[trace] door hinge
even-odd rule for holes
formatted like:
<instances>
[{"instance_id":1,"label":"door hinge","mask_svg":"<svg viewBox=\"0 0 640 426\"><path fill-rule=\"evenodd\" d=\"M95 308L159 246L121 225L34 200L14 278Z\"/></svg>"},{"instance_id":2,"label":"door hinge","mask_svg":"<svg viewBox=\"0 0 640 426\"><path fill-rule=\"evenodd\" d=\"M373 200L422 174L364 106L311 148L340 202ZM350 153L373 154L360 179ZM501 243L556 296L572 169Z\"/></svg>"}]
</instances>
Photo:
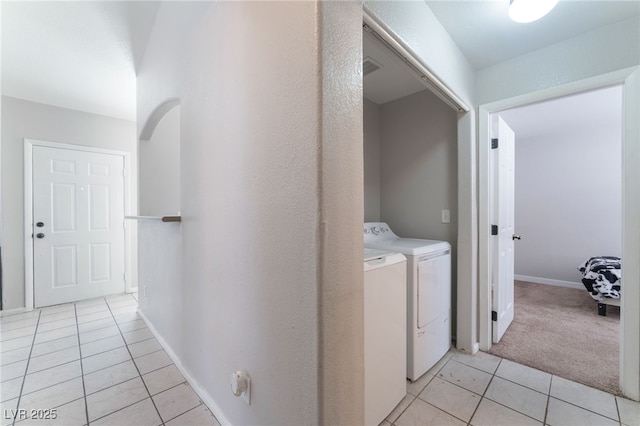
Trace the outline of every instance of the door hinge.
<instances>
[{"instance_id":1,"label":"door hinge","mask_svg":"<svg viewBox=\"0 0 640 426\"><path fill-rule=\"evenodd\" d=\"M498 147L498 138L492 138L491 141L491 149L497 149Z\"/></svg>"},{"instance_id":2,"label":"door hinge","mask_svg":"<svg viewBox=\"0 0 640 426\"><path fill-rule=\"evenodd\" d=\"M496 321L498 320L498 316L496 311L492 311L491 313L492 321Z\"/></svg>"},{"instance_id":3,"label":"door hinge","mask_svg":"<svg viewBox=\"0 0 640 426\"><path fill-rule=\"evenodd\" d=\"M491 235L498 235L498 225L491 225Z\"/></svg>"}]
</instances>

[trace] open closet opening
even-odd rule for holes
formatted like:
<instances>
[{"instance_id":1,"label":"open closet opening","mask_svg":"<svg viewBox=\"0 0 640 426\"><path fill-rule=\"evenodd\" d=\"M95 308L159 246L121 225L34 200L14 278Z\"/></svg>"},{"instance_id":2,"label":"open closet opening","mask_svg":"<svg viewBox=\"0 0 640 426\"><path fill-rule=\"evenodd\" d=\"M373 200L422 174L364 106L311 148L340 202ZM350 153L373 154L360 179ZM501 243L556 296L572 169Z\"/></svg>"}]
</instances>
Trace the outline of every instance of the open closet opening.
<instances>
[{"instance_id":1,"label":"open closet opening","mask_svg":"<svg viewBox=\"0 0 640 426\"><path fill-rule=\"evenodd\" d=\"M364 146L364 222L386 222L397 235L415 238L449 241L452 247L452 300L452 329L455 333L455 305L458 182L457 177L457 113L452 107L435 95L406 63L365 29L363 33Z\"/></svg>"}]
</instances>

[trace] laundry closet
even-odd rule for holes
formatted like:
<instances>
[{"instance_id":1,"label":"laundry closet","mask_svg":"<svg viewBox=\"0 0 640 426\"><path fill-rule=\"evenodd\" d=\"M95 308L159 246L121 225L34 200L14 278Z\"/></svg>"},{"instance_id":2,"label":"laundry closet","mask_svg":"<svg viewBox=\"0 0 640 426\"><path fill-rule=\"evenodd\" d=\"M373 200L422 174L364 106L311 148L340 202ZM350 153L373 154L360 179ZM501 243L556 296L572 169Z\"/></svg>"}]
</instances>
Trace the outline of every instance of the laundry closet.
<instances>
[{"instance_id":1,"label":"laundry closet","mask_svg":"<svg viewBox=\"0 0 640 426\"><path fill-rule=\"evenodd\" d=\"M456 260L458 183L457 150L457 112L433 93L400 58L367 31L363 31L363 78L364 106L363 110L364 140L364 222L386 222L397 235L406 237L448 241L452 247L452 331L455 331Z\"/></svg>"}]
</instances>

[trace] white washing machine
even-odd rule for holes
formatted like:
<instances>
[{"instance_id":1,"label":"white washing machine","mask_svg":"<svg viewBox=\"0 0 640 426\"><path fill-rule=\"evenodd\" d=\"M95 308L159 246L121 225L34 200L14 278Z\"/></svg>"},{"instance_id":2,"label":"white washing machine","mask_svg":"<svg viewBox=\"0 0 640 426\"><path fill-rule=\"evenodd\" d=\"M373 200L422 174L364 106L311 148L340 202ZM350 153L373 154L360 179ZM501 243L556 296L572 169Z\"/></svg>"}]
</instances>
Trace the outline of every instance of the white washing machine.
<instances>
[{"instance_id":1,"label":"white washing machine","mask_svg":"<svg viewBox=\"0 0 640 426\"><path fill-rule=\"evenodd\" d=\"M379 425L406 395L406 337L406 258L401 254L364 248L364 314L365 335L364 339L365 425Z\"/></svg>"},{"instance_id":2,"label":"white washing machine","mask_svg":"<svg viewBox=\"0 0 640 426\"><path fill-rule=\"evenodd\" d=\"M401 238L394 234L386 223L378 222L364 223L364 247L405 254L407 261L407 376L412 382L418 379L446 354L451 345L451 247L448 242L422 239Z\"/></svg>"}]
</instances>

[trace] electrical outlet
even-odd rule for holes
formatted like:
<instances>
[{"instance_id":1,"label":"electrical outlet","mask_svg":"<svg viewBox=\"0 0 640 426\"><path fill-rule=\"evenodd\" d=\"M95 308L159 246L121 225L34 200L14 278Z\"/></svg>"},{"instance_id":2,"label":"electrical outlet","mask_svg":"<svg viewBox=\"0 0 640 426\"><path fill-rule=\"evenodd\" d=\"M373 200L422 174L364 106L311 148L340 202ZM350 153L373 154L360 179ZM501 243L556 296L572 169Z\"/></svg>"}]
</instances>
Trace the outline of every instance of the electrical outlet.
<instances>
[{"instance_id":1,"label":"electrical outlet","mask_svg":"<svg viewBox=\"0 0 640 426\"><path fill-rule=\"evenodd\" d=\"M450 210L448 209L443 209L441 212L441 221L443 224L447 224L450 223Z\"/></svg>"}]
</instances>

